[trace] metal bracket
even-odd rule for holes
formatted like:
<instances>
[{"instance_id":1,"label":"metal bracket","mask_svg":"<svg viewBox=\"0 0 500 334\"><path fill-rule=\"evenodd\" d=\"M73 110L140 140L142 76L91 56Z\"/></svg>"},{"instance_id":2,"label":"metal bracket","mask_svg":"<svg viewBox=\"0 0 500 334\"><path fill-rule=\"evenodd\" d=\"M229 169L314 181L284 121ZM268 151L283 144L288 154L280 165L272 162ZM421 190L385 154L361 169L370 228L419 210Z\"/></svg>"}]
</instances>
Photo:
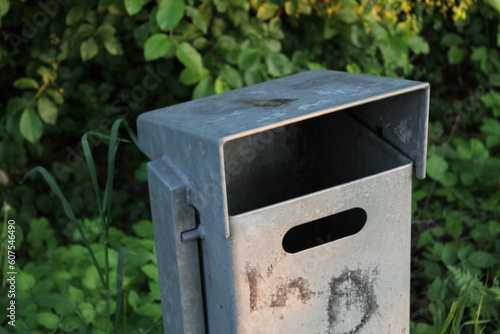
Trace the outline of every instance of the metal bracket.
<instances>
[{"instance_id":1,"label":"metal bracket","mask_svg":"<svg viewBox=\"0 0 500 334\"><path fill-rule=\"evenodd\" d=\"M183 242L187 242L196 240L204 238L203 237L203 232L201 227L197 227L197 228L183 232L181 234L181 241Z\"/></svg>"}]
</instances>

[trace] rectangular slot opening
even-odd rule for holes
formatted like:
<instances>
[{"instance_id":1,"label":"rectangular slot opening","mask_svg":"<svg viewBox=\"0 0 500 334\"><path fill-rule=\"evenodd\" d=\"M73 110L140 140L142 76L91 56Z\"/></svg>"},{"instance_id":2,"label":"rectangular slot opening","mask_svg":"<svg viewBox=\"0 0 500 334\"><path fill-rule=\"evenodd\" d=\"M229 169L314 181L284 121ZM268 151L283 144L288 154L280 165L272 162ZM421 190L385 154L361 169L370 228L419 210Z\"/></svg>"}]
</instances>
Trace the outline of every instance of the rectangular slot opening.
<instances>
[{"instance_id":1,"label":"rectangular slot opening","mask_svg":"<svg viewBox=\"0 0 500 334\"><path fill-rule=\"evenodd\" d=\"M348 109L328 114L228 141L223 145L226 183L226 191L229 215L233 216L362 178L382 172L410 163L408 159L351 116Z\"/></svg>"},{"instance_id":2,"label":"rectangular slot opening","mask_svg":"<svg viewBox=\"0 0 500 334\"><path fill-rule=\"evenodd\" d=\"M284 235L282 243L283 249L288 253L296 253L347 237L354 235L362 230L366 222L367 218L366 211L361 208L354 208L313 221L296 226L292 228Z\"/></svg>"}]
</instances>

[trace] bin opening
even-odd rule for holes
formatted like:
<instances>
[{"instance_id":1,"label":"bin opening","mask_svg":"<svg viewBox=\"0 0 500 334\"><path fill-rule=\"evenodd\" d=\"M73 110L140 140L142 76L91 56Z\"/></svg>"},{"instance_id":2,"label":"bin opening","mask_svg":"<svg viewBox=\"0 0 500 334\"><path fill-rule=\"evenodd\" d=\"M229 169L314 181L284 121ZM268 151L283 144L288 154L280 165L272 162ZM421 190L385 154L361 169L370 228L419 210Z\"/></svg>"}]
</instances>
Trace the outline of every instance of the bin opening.
<instances>
[{"instance_id":1,"label":"bin opening","mask_svg":"<svg viewBox=\"0 0 500 334\"><path fill-rule=\"evenodd\" d=\"M350 108L342 111L328 114L245 136L228 141L223 145L228 213L232 216L325 189L382 172L410 163L411 161L355 119L349 113Z\"/></svg>"},{"instance_id":2,"label":"bin opening","mask_svg":"<svg viewBox=\"0 0 500 334\"><path fill-rule=\"evenodd\" d=\"M295 253L338 240L355 234L362 230L366 222L367 218L366 211L360 208L354 208L348 210L296 226L285 233L282 243L283 249L288 253Z\"/></svg>"}]
</instances>

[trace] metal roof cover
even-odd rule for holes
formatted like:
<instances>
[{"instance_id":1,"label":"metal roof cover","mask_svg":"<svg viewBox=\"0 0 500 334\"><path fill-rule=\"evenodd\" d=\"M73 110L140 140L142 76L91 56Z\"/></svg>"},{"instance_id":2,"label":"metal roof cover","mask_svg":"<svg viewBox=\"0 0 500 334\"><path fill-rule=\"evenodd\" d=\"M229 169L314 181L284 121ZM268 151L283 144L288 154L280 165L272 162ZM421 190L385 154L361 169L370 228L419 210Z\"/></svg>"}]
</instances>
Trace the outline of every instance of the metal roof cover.
<instances>
[{"instance_id":1,"label":"metal roof cover","mask_svg":"<svg viewBox=\"0 0 500 334\"><path fill-rule=\"evenodd\" d=\"M149 123L161 124L160 131L181 132L220 144L243 136L345 109L404 94L414 92L413 96L402 97L385 106L387 110L370 113L368 109L353 112L357 118L368 127L383 133L382 137L413 161L417 177L421 178L425 177L425 170L429 93L429 83L327 70L313 70L285 77L211 96L159 109L139 115L138 122L141 147L150 159L156 159L165 153L162 148L154 145L155 134L150 131L141 131Z\"/></svg>"}]
</instances>

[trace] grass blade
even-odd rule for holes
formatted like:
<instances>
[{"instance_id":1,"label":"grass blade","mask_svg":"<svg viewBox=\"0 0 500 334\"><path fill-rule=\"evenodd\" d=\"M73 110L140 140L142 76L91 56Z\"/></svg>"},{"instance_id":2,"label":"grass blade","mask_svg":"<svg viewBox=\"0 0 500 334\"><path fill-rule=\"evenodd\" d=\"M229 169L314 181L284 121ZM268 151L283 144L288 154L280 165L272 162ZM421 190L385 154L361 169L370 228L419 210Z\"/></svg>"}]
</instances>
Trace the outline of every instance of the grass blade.
<instances>
[{"instance_id":1,"label":"grass blade","mask_svg":"<svg viewBox=\"0 0 500 334\"><path fill-rule=\"evenodd\" d=\"M139 144L138 139L135 133L132 129L128 124L128 123L124 121L123 124L125 128L133 143L139 148Z\"/></svg>"},{"instance_id":2,"label":"grass blade","mask_svg":"<svg viewBox=\"0 0 500 334\"><path fill-rule=\"evenodd\" d=\"M123 305L123 300L122 295L123 287L124 261L127 248L125 247L121 247L119 253L117 268L117 274L116 297L116 305L114 325L113 333L118 333L118 327L120 320L121 313Z\"/></svg>"},{"instance_id":3,"label":"grass blade","mask_svg":"<svg viewBox=\"0 0 500 334\"><path fill-rule=\"evenodd\" d=\"M111 210L112 194L113 190L114 176L115 156L117 148L117 139L119 126L122 121L121 119L114 121L110 135L108 153L108 162L107 179L105 191L104 203L104 207L106 214L110 217Z\"/></svg>"},{"instance_id":4,"label":"grass blade","mask_svg":"<svg viewBox=\"0 0 500 334\"><path fill-rule=\"evenodd\" d=\"M163 321L162 317L160 317L156 322L154 325L139 334L147 334L155 330L161 326Z\"/></svg>"},{"instance_id":5,"label":"grass blade","mask_svg":"<svg viewBox=\"0 0 500 334\"><path fill-rule=\"evenodd\" d=\"M42 175L46 182L59 199L63 207L63 209L67 217L72 221L77 221L76 217L68 202L66 198L60 189L56 182L47 170L43 167L37 166L27 172L23 179L21 183L34 174L38 172Z\"/></svg>"},{"instance_id":6,"label":"grass blade","mask_svg":"<svg viewBox=\"0 0 500 334\"><path fill-rule=\"evenodd\" d=\"M88 132L82 136L81 141L84 155L86 159L89 172L92 182L95 194L99 212L100 216L103 217L103 212L102 208L100 188L98 183L96 170L94 160L90 148L88 141Z\"/></svg>"},{"instance_id":7,"label":"grass blade","mask_svg":"<svg viewBox=\"0 0 500 334\"><path fill-rule=\"evenodd\" d=\"M88 131L87 134L92 135L96 137L108 140L110 139L110 136L108 135L106 135L100 132L94 131ZM132 141L125 139L121 138L117 138L118 141L121 142L125 143L129 143ZM125 124L125 122L122 123Z\"/></svg>"},{"instance_id":8,"label":"grass blade","mask_svg":"<svg viewBox=\"0 0 500 334\"><path fill-rule=\"evenodd\" d=\"M441 334L444 334L451 323L454 317L458 306L458 302L456 301L454 302L453 302L450 308L450 310L443 326L441 330Z\"/></svg>"},{"instance_id":9,"label":"grass blade","mask_svg":"<svg viewBox=\"0 0 500 334\"><path fill-rule=\"evenodd\" d=\"M95 267L98 272L103 287L107 290L107 285L101 268L98 263L93 251L89 243L85 233L80 223L77 219L66 198L62 192L54 179L46 169L42 167L38 166L28 171L21 182L37 172L41 174L51 189L56 195L59 199L63 207L65 213L69 220L73 222L81 237Z\"/></svg>"}]
</instances>

